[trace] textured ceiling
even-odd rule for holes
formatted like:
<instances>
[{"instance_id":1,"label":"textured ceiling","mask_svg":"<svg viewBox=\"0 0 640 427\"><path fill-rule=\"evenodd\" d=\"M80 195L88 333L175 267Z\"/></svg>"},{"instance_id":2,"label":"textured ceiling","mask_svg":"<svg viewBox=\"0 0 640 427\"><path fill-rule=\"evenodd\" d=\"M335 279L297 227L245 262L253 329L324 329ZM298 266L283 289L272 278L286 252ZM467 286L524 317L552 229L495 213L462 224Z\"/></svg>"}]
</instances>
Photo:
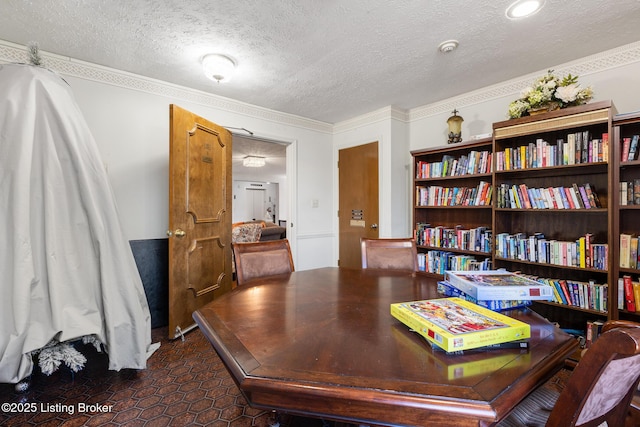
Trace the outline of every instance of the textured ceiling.
<instances>
[{"instance_id":1,"label":"textured ceiling","mask_svg":"<svg viewBox=\"0 0 640 427\"><path fill-rule=\"evenodd\" d=\"M183 0L179 1L159 0L1 0L0 5L0 39L24 45L31 41L38 42L41 50L114 68L196 89L275 110L333 124L390 105L404 109L430 104L456 95L551 67L639 40L640 4L638 0L603 1L599 0L549 0L539 13L527 19L512 21L505 18L504 11L513 0L397 0ZM199 61L207 53L224 53L238 61L238 73L230 83L216 84L204 77ZM441 54L437 46L446 39L457 39L461 46L451 54Z\"/></svg>"}]
</instances>

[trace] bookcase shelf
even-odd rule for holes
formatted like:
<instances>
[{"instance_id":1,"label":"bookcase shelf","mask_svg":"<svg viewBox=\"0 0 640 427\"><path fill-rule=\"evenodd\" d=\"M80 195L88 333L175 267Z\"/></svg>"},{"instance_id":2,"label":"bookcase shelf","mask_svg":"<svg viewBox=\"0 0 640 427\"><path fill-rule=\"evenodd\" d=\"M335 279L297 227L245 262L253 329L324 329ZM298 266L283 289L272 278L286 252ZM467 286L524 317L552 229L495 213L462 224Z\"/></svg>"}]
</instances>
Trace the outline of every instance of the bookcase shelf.
<instances>
[{"instance_id":1,"label":"bookcase shelf","mask_svg":"<svg viewBox=\"0 0 640 427\"><path fill-rule=\"evenodd\" d=\"M491 202L484 200L483 204L444 204L430 203L424 206L425 200L421 196L420 190L429 187L441 187L450 193L452 189L471 188L491 187L491 192L485 196L492 197L492 137L476 141L437 147L432 149L415 151L411 153L414 160L413 201L413 218L416 225L416 233L420 263L421 273L440 278L444 270L475 262L484 263L491 259L492 252L470 250L466 247L469 242L462 236L458 236L457 230L461 231L476 230L478 235L482 230L490 230L493 212ZM426 239L417 235L422 231L424 236L424 229L437 227L447 231L448 236L455 235L452 244L436 245L421 244ZM493 238L489 237L489 246Z\"/></svg>"},{"instance_id":2,"label":"bookcase shelf","mask_svg":"<svg viewBox=\"0 0 640 427\"><path fill-rule=\"evenodd\" d=\"M595 285L606 285L607 311L600 311L569 304L549 303L536 303L533 308L564 327L584 329L586 322L609 317L612 313L612 299L617 297L612 281L612 247L616 241L612 236L612 163L612 130L613 104L606 101L556 111L542 115L494 123L494 157L505 164L496 164L493 180L497 195L494 202L492 230L495 237L493 264L495 268L504 268L538 278L567 283L586 292L579 298L589 298L588 294ZM595 204L584 205L592 198L585 200L586 187L597 195ZM517 156L515 162L528 167L507 170L507 160L513 162L513 156ZM524 207L527 198L537 197L538 208ZM512 199L519 196L520 207L513 207Z\"/></svg>"},{"instance_id":3,"label":"bookcase shelf","mask_svg":"<svg viewBox=\"0 0 640 427\"><path fill-rule=\"evenodd\" d=\"M626 298L624 289L623 276L630 276L632 282L638 283L640 279L640 266L637 262L637 253L635 256L636 264L626 267L622 267L622 258L626 257L626 253L621 242L623 234L637 238L640 234L640 203L635 198L634 190L633 185L635 180L640 185L640 161L637 146L633 159L626 159L625 152L629 153L630 146L625 146L625 139L632 140L634 135L640 135L640 112L616 115L613 119L613 153L615 166L612 175L612 186L614 193L612 198L613 210L613 234L616 242L614 247L615 261L612 266L612 282L617 284L616 289L616 297L612 305L612 318L616 318L640 321L640 310L628 310L625 303ZM631 183L631 189L623 194L622 182ZM640 188L636 188L635 194L639 192Z\"/></svg>"},{"instance_id":4,"label":"bookcase shelf","mask_svg":"<svg viewBox=\"0 0 640 427\"><path fill-rule=\"evenodd\" d=\"M636 268L624 269L619 266L619 233L640 235L640 204L620 206L619 180L640 179L640 159L621 162L620 154L622 139L640 133L640 114L626 115L614 124L615 108L611 101L602 101L534 116L493 123L493 137L468 143L450 145L411 152L414 161L413 202L413 218L417 229L425 224L453 229L484 229L491 235L490 252L482 252L426 245L418 245L419 253L450 252L451 256L468 255L480 260L489 259L492 268L503 268L539 278L565 282L589 292L596 287L607 307L603 311L552 302L537 302L533 306L539 313L564 327L584 329L586 323L620 317L640 320L640 313L618 309L618 278L626 274L640 282L640 263ZM418 187L476 187L481 181L487 182L492 188L491 204L486 206L419 206ZM472 152L487 152L492 162L491 169L480 173L464 175L424 177L417 172L427 164L455 160ZM508 236L519 239L518 243L526 252L533 246L539 252L526 257L506 255L499 251L500 240ZM531 196L530 206L505 203L504 197L515 185L514 196L524 191ZM548 197L557 189L574 202L560 208ZM552 260L545 252L552 245L565 254ZM582 191L587 195L587 186L596 194L595 201L587 207Z\"/></svg>"}]
</instances>

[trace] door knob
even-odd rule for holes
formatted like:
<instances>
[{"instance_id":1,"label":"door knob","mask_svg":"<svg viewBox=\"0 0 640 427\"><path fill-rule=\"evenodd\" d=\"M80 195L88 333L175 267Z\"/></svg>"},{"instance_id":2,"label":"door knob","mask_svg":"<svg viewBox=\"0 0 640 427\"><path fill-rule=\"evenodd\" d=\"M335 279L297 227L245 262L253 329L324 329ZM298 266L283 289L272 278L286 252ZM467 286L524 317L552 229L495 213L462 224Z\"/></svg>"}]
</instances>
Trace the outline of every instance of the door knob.
<instances>
[{"instance_id":1,"label":"door knob","mask_svg":"<svg viewBox=\"0 0 640 427\"><path fill-rule=\"evenodd\" d=\"M376 229L378 228L378 224L374 224L376 223L372 224L371 224L370 228L372 229Z\"/></svg>"},{"instance_id":2,"label":"door knob","mask_svg":"<svg viewBox=\"0 0 640 427\"><path fill-rule=\"evenodd\" d=\"M170 230L166 230L168 231L166 233L168 237L172 237L174 235L179 238L185 237L186 233L184 230L177 228L174 233Z\"/></svg>"}]
</instances>

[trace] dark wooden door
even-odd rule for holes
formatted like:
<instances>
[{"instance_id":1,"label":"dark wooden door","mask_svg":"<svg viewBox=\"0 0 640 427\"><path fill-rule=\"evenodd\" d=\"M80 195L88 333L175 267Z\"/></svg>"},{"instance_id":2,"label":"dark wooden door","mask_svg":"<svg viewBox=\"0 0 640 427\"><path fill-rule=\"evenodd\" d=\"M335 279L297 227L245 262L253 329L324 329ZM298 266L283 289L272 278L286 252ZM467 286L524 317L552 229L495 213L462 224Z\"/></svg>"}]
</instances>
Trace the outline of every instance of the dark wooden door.
<instances>
[{"instance_id":1,"label":"dark wooden door","mask_svg":"<svg viewBox=\"0 0 640 427\"><path fill-rule=\"evenodd\" d=\"M230 246L231 232L232 177L231 164L232 152L230 132L223 128L175 105L170 105L170 160L169 195L169 338L176 338L196 325L191 313L231 289L231 250Z\"/></svg>"},{"instance_id":2,"label":"dark wooden door","mask_svg":"<svg viewBox=\"0 0 640 427\"><path fill-rule=\"evenodd\" d=\"M346 149L339 150L339 265L342 267L361 268L360 237L378 238L379 205L378 166L378 141Z\"/></svg>"}]
</instances>

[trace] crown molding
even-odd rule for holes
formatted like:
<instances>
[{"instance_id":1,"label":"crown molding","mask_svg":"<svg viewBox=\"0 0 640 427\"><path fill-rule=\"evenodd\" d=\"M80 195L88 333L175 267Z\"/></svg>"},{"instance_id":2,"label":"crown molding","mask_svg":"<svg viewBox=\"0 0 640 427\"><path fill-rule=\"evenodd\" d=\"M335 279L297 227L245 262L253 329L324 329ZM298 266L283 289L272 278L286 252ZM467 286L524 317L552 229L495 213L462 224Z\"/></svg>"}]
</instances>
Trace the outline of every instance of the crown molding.
<instances>
[{"instance_id":1,"label":"crown molding","mask_svg":"<svg viewBox=\"0 0 640 427\"><path fill-rule=\"evenodd\" d=\"M428 117L449 112L453 109L489 101L517 94L541 73L545 73L546 69L458 96L415 108L407 111L394 106L389 106L334 124L322 122L249 104L223 97L126 72L46 52L40 51L48 67L62 75L66 75L124 88L187 101L214 108L255 118L330 134L340 133L382 121L395 120L407 123ZM640 61L640 41L550 68L561 74L588 75L623 66ZM0 39L0 63L25 63L27 59L27 47Z\"/></svg>"},{"instance_id":2,"label":"crown molding","mask_svg":"<svg viewBox=\"0 0 640 427\"><path fill-rule=\"evenodd\" d=\"M406 123L409 123L409 116L407 111L394 106L389 106L355 117L351 119L336 123L333 128L333 134L340 133L355 129L359 127L383 121L395 120Z\"/></svg>"},{"instance_id":3,"label":"crown molding","mask_svg":"<svg viewBox=\"0 0 640 427\"><path fill-rule=\"evenodd\" d=\"M332 124L314 120L253 105L228 98L196 90L127 72L46 52L41 50L40 54L48 68L60 74L147 93L191 102L210 107L259 119L330 134L334 131ZM28 59L27 47L2 40L0 40L0 63L26 63Z\"/></svg>"},{"instance_id":4,"label":"crown molding","mask_svg":"<svg viewBox=\"0 0 640 427\"><path fill-rule=\"evenodd\" d=\"M443 113L448 113L454 109L489 101L519 93L541 74L547 73L547 69L536 72L458 96L412 109L408 112L409 122ZM569 74L584 76L623 66L640 61L640 41L596 54L571 62L550 68L555 70L558 74Z\"/></svg>"}]
</instances>

